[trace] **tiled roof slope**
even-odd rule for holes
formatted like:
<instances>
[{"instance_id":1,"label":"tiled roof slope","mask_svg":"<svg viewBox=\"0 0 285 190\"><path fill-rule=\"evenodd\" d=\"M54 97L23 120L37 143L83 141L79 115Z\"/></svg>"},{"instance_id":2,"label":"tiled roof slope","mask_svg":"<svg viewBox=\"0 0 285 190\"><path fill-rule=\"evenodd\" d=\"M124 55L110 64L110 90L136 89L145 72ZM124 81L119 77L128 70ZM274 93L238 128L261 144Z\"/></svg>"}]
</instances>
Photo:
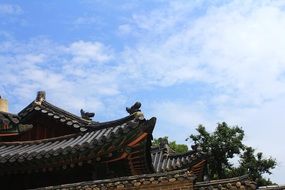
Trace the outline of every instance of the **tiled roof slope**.
<instances>
[{"instance_id":1,"label":"tiled roof slope","mask_svg":"<svg viewBox=\"0 0 285 190\"><path fill-rule=\"evenodd\" d=\"M177 154L170 148L168 144L161 144L160 146L154 147L152 149L152 157L154 169L157 173L176 170L183 169L188 168L186 169L191 169L192 173L193 173L200 179L202 178L204 170L204 167L206 163L206 154L205 154L194 146L192 146L194 150L191 150L185 153L181 154Z\"/></svg>"},{"instance_id":2,"label":"tiled roof slope","mask_svg":"<svg viewBox=\"0 0 285 190\"><path fill-rule=\"evenodd\" d=\"M64 136L54 138L39 140L11 142L0 142L0 174L9 173L15 173L25 171L36 171L40 169L52 170L54 168L71 166L75 164L82 164L82 162L107 161L127 158L131 160L133 175L140 169L134 164L132 164L132 160L139 165L146 164L148 168L152 167L147 163L147 160L151 160L150 152L148 155L146 149L150 149L150 141L152 137L152 131L154 127L156 118L145 120L141 112L135 112L129 116L115 121L100 123L91 123L91 125L86 125L85 121L80 124L87 129L86 131ZM59 111L57 109L55 114L49 116L53 119L59 119L54 117L58 115ZM36 110L40 106L27 106ZM45 100L41 105L50 106ZM47 114L52 112L42 112L47 109L41 109L42 113ZM63 113L70 118L70 113ZM77 122L82 120L77 118ZM137 161L136 159L142 159L141 161ZM74 127L76 122L72 123ZM23 116L23 112L19 114Z\"/></svg>"},{"instance_id":3,"label":"tiled roof slope","mask_svg":"<svg viewBox=\"0 0 285 190\"><path fill-rule=\"evenodd\" d=\"M24 124L21 123L20 119L17 115L5 112L0 112L0 137L10 136L17 135L22 132L29 130L33 127L32 125Z\"/></svg>"},{"instance_id":4,"label":"tiled roof slope","mask_svg":"<svg viewBox=\"0 0 285 190\"><path fill-rule=\"evenodd\" d=\"M64 137L41 140L26 142L14 142L0 143L0 162L3 163L8 162L6 161L13 162L17 161L23 163L24 159L31 160L35 158L39 158L58 155L60 153L67 153L69 149L70 151L75 148L76 149L83 149L88 147L92 147L98 145L102 145L104 142L113 140L112 137L119 136L124 132L126 133L133 128L137 128L138 124L137 122L130 121L130 122L120 125L112 127L85 133L81 134L77 134L65 136Z\"/></svg>"}]
</instances>

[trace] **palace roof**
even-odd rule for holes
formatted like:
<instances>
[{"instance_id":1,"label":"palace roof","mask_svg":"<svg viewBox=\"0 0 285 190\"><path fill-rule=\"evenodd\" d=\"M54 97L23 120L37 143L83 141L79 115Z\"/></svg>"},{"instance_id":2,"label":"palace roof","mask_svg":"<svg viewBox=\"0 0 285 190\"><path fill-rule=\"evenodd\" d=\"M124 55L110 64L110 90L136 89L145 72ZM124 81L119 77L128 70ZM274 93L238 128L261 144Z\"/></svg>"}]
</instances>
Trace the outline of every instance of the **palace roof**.
<instances>
[{"instance_id":1,"label":"palace roof","mask_svg":"<svg viewBox=\"0 0 285 190\"><path fill-rule=\"evenodd\" d=\"M80 166L84 164L97 163L110 163L122 161L125 168L124 175L134 175L154 172L151 162L150 148L152 136L152 132L157 118L152 118L147 121L139 110L133 111L130 115L118 120L100 123L81 118L63 110L42 99L41 102L34 101L17 115L11 115L10 124L15 121L27 123L28 122L33 124L34 128L23 133L19 133L17 137L4 142L0 142L0 174L15 173L46 171L51 171L55 169L65 169L69 167ZM59 130L63 128L66 129L72 128L72 131L64 132L63 135L54 135L54 137L35 139L35 136L43 136L51 130ZM7 115L0 113L0 118ZM40 135L36 133L44 133Z\"/></svg>"},{"instance_id":2,"label":"palace roof","mask_svg":"<svg viewBox=\"0 0 285 190\"><path fill-rule=\"evenodd\" d=\"M40 187L44 186L83 181L87 181L92 179L103 180L126 176L137 176L138 179L144 176L145 179L153 178L155 180L164 179L163 175L179 177L179 179L191 177L191 179L202 180L205 172L206 156L198 147L193 146L191 150L183 154L177 154L166 144L156 147L151 147L152 133L156 122L156 118L146 119L140 109L141 105L138 101L132 106L125 110L130 114L120 119L106 122L100 122L91 120L95 113L89 113L81 110L81 117L66 111L54 105L46 100L44 92L39 92L35 100L16 115L4 112L0 112L0 176L15 188L20 188L16 185L9 181L16 175L22 182L26 182L30 180L31 176L36 183L31 186L28 183L22 187ZM56 182L63 172L67 176ZM49 181L46 183L46 176L49 176ZM80 177L73 176L77 173Z\"/></svg>"}]
</instances>

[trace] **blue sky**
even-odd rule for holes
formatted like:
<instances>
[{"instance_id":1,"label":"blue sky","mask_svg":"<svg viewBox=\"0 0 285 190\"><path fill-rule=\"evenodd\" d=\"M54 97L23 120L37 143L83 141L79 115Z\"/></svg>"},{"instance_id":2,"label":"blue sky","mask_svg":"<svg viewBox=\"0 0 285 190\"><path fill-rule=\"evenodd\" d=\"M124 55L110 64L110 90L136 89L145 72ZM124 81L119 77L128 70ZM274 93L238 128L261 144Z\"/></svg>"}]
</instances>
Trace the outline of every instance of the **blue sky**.
<instances>
[{"instance_id":1,"label":"blue sky","mask_svg":"<svg viewBox=\"0 0 285 190\"><path fill-rule=\"evenodd\" d=\"M131 105L136 101L142 101L142 109L147 117L155 116L159 119L154 133L155 137L166 136L183 144L189 134L194 133L198 124L204 124L211 132L216 127L216 123L225 121L231 125L240 125L246 132L245 143L277 159L278 165L270 178L279 183L284 183L285 169L284 137L285 77L285 1L279 1L165 1L161 0L151 1L99 1L95 0L67 1L0 1L0 95L9 100L9 111L17 113L35 98L37 90L46 90L48 101L79 115L80 108L97 113L94 120L103 121L116 119L126 115L124 108Z\"/></svg>"}]
</instances>

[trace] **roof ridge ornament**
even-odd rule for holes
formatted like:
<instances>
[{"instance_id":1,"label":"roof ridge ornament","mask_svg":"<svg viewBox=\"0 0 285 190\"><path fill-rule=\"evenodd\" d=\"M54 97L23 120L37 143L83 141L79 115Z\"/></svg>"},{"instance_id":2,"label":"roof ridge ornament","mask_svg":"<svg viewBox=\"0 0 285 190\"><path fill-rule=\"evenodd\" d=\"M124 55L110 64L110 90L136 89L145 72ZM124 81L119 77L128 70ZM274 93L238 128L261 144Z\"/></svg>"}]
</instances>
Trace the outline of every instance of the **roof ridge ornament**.
<instances>
[{"instance_id":1,"label":"roof ridge ornament","mask_svg":"<svg viewBox=\"0 0 285 190\"><path fill-rule=\"evenodd\" d=\"M131 115L134 115L136 119L137 118L139 120L143 120L145 119L144 116L143 112L141 112L140 107L141 107L141 103L140 102L136 102L135 104L130 107L126 107L126 111Z\"/></svg>"},{"instance_id":2,"label":"roof ridge ornament","mask_svg":"<svg viewBox=\"0 0 285 190\"><path fill-rule=\"evenodd\" d=\"M136 102L135 104L130 107L126 107L126 110L130 115L136 112L141 112L140 107L141 107L141 103L140 102Z\"/></svg>"},{"instance_id":3,"label":"roof ridge ornament","mask_svg":"<svg viewBox=\"0 0 285 190\"><path fill-rule=\"evenodd\" d=\"M82 109L80 110L81 116L82 118L88 120L93 120L91 118L95 116L95 113L90 112L86 112Z\"/></svg>"},{"instance_id":4,"label":"roof ridge ornament","mask_svg":"<svg viewBox=\"0 0 285 190\"><path fill-rule=\"evenodd\" d=\"M44 91L39 91L38 90L37 95L35 102L36 104L41 105L44 100L45 102L46 96L46 92Z\"/></svg>"}]
</instances>

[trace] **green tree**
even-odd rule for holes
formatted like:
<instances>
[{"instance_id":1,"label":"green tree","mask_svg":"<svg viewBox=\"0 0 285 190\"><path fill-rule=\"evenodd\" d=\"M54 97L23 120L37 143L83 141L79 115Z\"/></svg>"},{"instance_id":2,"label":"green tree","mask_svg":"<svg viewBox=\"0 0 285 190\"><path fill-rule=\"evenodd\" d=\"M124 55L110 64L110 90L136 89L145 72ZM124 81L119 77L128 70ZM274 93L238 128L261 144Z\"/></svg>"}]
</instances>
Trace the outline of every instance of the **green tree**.
<instances>
[{"instance_id":1,"label":"green tree","mask_svg":"<svg viewBox=\"0 0 285 190\"><path fill-rule=\"evenodd\" d=\"M200 145L203 151L209 153L208 163L209 165L209 174L211 179L215 179L231 177L247 174L251 177L251 179L257 182L257 185L268 185L273 183L268 179L263 179L262 174L266 173L271 174L271 170L275 168L276 164L276 160L272 158L266 159L264 158L262 153L254 154L255 150L253 148L245 146L242 141L244 137L244 131L240 127L236 126L232 127L228 126L225 122L219 123L217 127L213 133L209 133L203 125L199 125L197 129L198 135L191 135L185 140L192 140L196 145ZM238 167L234 167L230 160L236 156L240 156L239 165Z\"/></svg>"},{"instance_id":2,"label":"green tree","mask_svg":"<svg viewBox=\"0 0 285 190\"><path fill-rule=\"evenodd\" d=\"M246 173L248 173L250 177L252 180L256 181L259 186L270 185L273 183L269 180L271 179L266 179L261 175L267 173L272 175L271 169L275 168L277 163L275 159L271 158L272 157L265 159L262 152L257 152L259 153L255 154L255 150L251 147L246 147L245 151L243 153L240 157L240 166L232 170L232 176L242 175Z\"/></svg>"},{"instance_id":3,"label":"green tree","mask_svg":"<svg viewBox=\"0 0 285 190\"><path fill-rule=\"evenodd\" d=\"M164 136L166 137L161 137L157 139L153 139L153 140L152 144L156 146L158 146L162 143L163 144L168 144L170 148L176 152L177 153L184 153L188 151L188 146L184 144L177 144L176 141L170 141L169 142L168 137Z\"/></svg>"},{"instance_id":4,"label":"green tree","mask_svg":"<svg viewBox=\"0 0 285 190\"><path fill-rule=\"evenodd\" d=\"M224 121L223 123L219 123L215 131L211 134L207 132L205 127L200 124L196 130L200 133L197 135L192 135L187 139L192 139L194 142L194 144L199 144L204 152L206 152L210 155L208 159L209 167L209 172L211 179L219 179L227 177L228 171L232 169L232 164L229 160L236 155L241 153L244 148L242 141L244 136L244 132L241 128L237 127L229 127Z\"/></svg>"}]
</instances>

